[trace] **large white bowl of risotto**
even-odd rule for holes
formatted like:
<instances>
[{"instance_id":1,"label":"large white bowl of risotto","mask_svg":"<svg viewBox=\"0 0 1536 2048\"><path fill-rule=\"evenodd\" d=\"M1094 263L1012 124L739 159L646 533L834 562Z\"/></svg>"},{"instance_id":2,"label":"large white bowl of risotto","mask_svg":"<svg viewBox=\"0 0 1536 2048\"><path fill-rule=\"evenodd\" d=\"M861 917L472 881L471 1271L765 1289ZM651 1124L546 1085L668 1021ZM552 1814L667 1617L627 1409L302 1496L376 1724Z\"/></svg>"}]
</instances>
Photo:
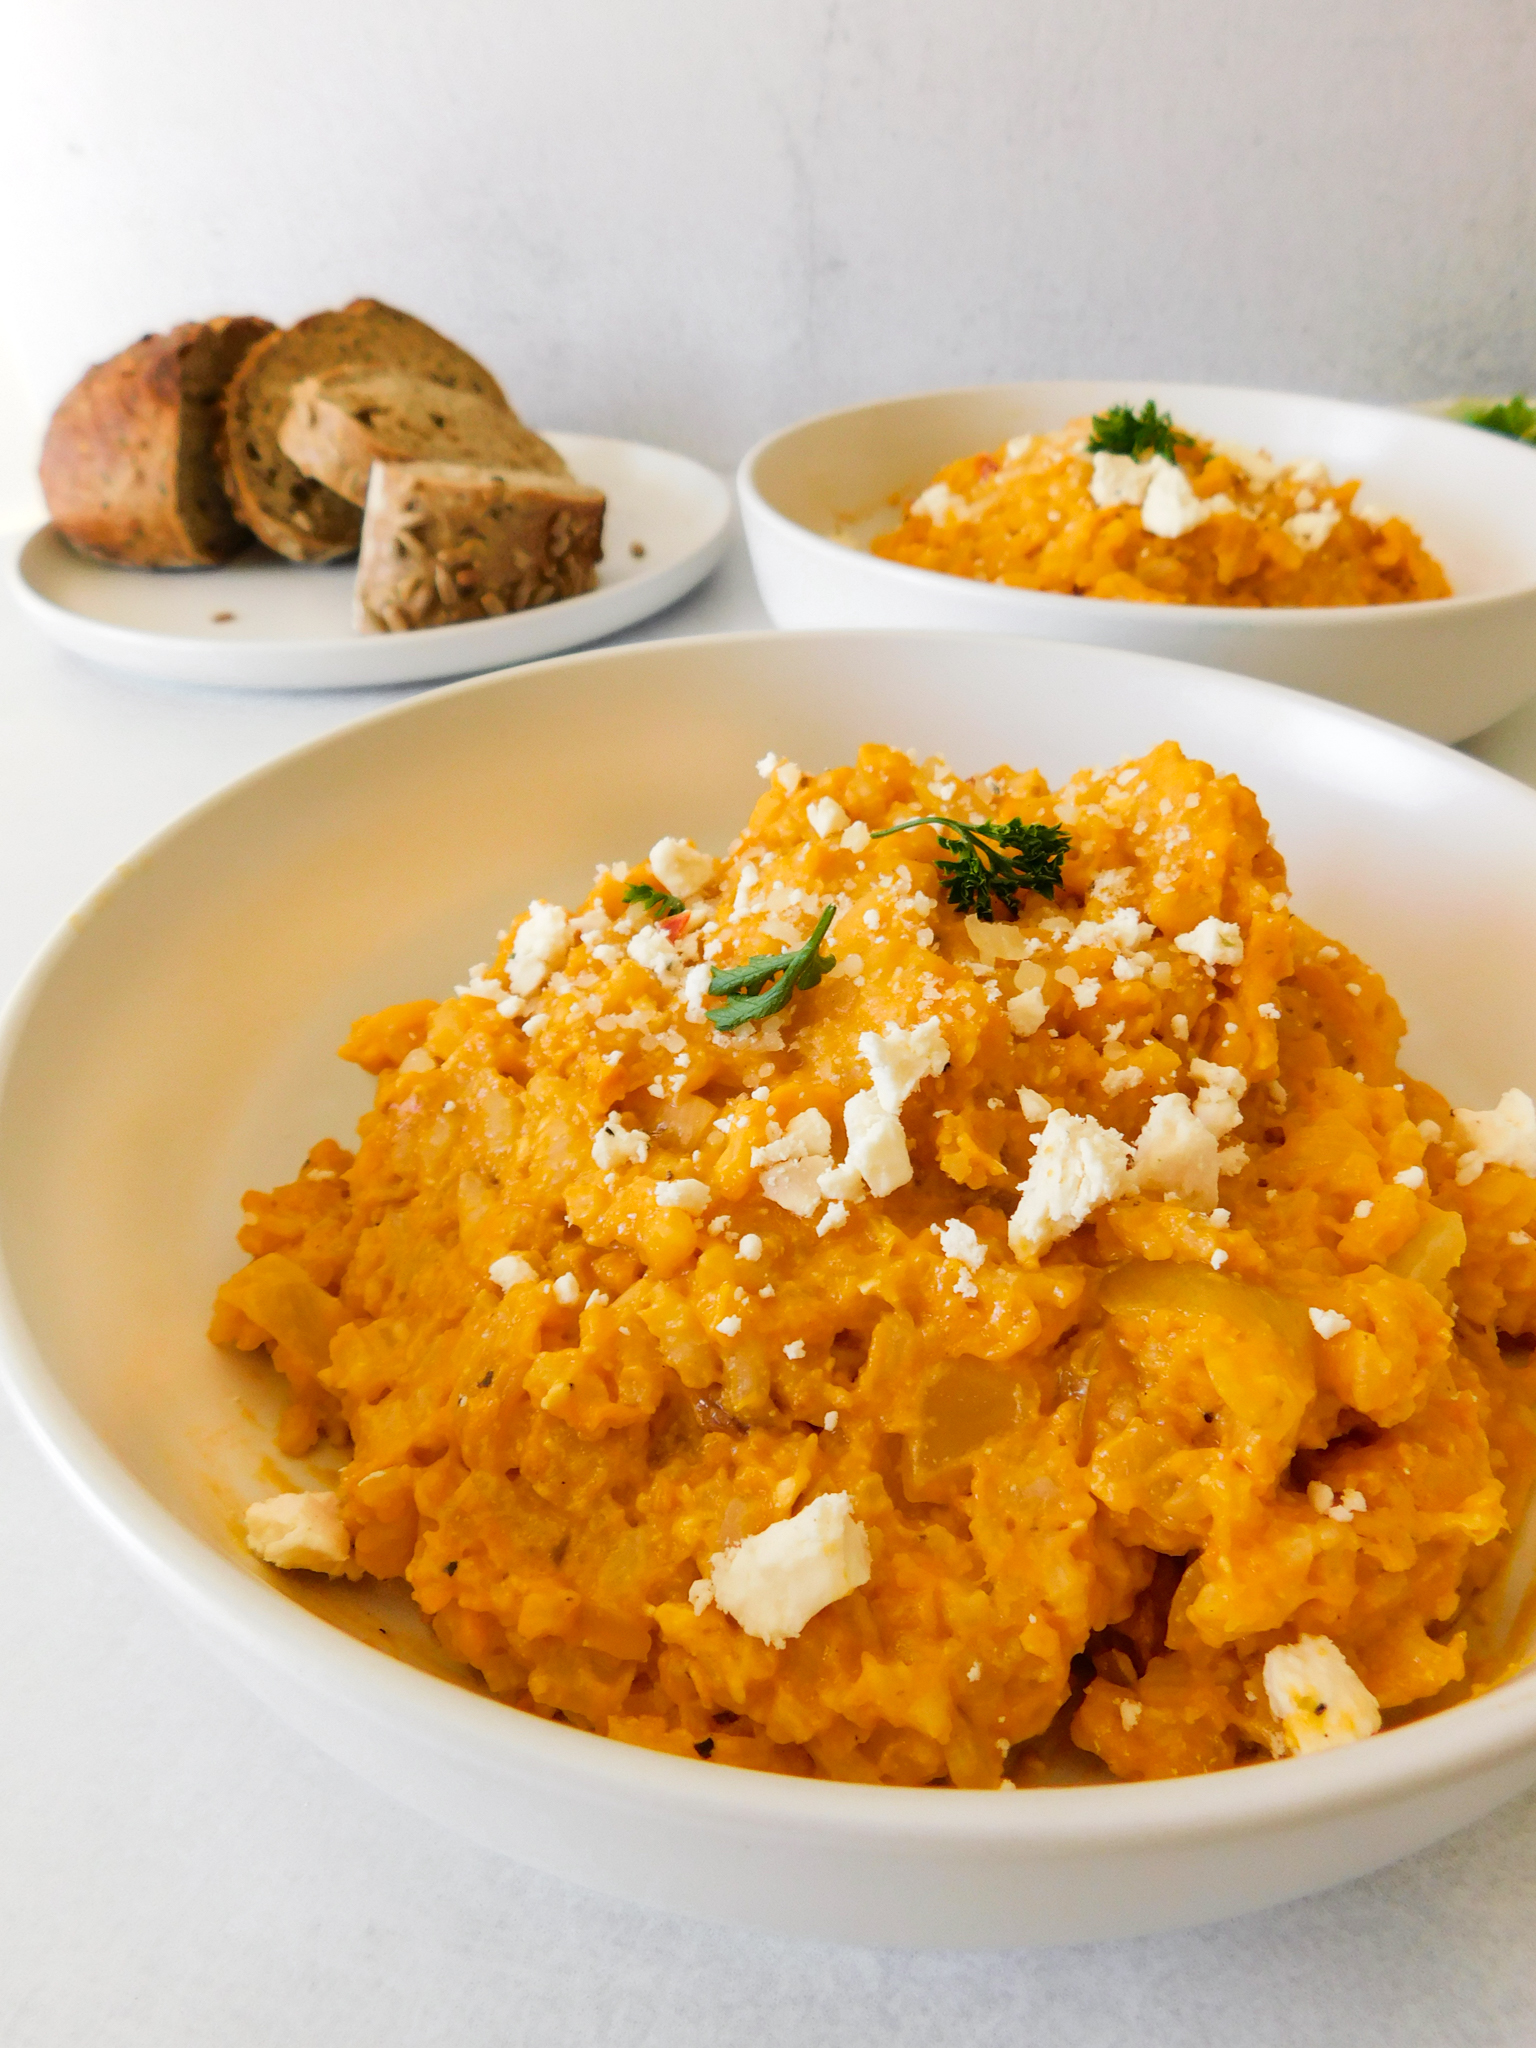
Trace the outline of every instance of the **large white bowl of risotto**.
<instances>
[{"instance_id":1,"label":"large white bowl of risotto","mask_svg":"<svg viewBox=\"0 0 1536 2048\"><path fill-rule=\"evenodd\" d=\"M776 624L791 628L904 626L1017 633L1133 649L1257 676L1345 703L1445 740L1462 739L1503 717L1536 690L1536 467L1530 447L1455 422L1325 398L1199 385L1104 379L1004 384L923 393L828 413L769 435L743 459L738 477L745 529L762 598Z\"/></svg>"},{"instance_id":2,"label":"large white bowl of risotto","mask_svg":"<svg viewBox=\"0 0 1536 2048\"><path fill-rule=\"evenodd\" d=\"M1310 697L1146 657L997 636L851 633L711 638L594 653L482 679L398 706L264 768L166 832L71 920L17 998L0 1034L0 1322L8 1384L43 1448L102 1522L272 1708L392 1796L561 1877L675 1909L828 1940L979 1946L1126 1936L1266 1906L1405 1855L1536 1781L1536 1673L1522 1671L1520 1530L1536 1464L1536 1116L1528 1019L1536 1002L1536 794L1444 748Z\"/></svg>"}]
</instances>

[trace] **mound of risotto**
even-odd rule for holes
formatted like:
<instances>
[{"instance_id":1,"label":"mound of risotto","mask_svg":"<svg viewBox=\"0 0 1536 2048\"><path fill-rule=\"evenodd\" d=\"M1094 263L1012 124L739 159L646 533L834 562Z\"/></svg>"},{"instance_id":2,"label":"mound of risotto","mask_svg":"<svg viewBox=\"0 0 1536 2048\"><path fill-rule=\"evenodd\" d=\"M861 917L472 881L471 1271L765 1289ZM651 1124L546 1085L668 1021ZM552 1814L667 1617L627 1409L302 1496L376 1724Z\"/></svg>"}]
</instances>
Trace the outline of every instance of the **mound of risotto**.
<instances>
[{"instance_id":1,"label":"mound of risotto","mask_svg":"<svg viewBox=\"0 0 1536 2048\"><path fill-rule=\"evenodd\" d=\"M355 1152L321 1141L291 1184L245 1197L244 1267L218 1291L213 1340L269 1353L291 1388L280 1448L299 1457L324 1436L348 1451L339 1482L252 1505L248 1542L269 1564L405 1580L445 1647L515 1707L685 1758L845 1780L1012 1790L1078 1769L1132 1780L1217 1770L1358 1740L1468 1684L1468 1639L1536 1470L1536 1108L1512 1087L1493 1109L1455 1108L1396 1064L1403 1019L1375 972L1297 916L1254 796L1171 745L1052 790L1037 772L960 775L879 746L817 776L768 756L757 808L724 857L666 837L637 866L604 868L576 909L534 901L457 989L358 1020L341 1054L378 1078Z\"/></svg>"},{"instance_id":2,"label":"mound of risotto","mask_svg":"<svg viewBox=\"0 0 1536 2048\"><path fill-rule=\"evenodd\" d=\"M1410 525L1390 512L1357 502L1358 482L1332 483L1320 459L1281 465L1257 449L1187 435L1149 402L1140 415L1123 406L1048 434L1026 435L949 465L907 505L898 528L873 540L873 553L899 563L1026 589L1158 603L1251 607L1359 606L1442 598L1452 593L1444 572Z\"/></svg>"}]
</instances>

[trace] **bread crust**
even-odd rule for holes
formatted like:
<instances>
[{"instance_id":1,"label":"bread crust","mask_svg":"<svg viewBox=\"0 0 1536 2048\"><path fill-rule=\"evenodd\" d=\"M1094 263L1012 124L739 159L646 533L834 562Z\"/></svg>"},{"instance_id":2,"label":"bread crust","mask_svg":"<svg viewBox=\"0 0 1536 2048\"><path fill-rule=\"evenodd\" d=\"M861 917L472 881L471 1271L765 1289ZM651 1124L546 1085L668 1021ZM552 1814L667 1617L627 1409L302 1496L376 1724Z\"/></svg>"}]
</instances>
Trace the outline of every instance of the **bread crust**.
<instances>
[{"instance_id":1,"label":"bread crust","mask_svg":"<svg viewBox=\"0 0 1536 2048\"><path fill-rule=\"evenodd\" d=\"M47 429L38 471L45 499L54 526L81 552L127 566L170 568L208 566L229 559L251 539L228 507L215 455L228 379L240 362L271 331L271 323L253 316L227 316L207 322L183 323L165 334L150 334L87 372L59 404Z\"/></svg>"},{"instance_id":2,"label":"bread crust","mask_svg":"<svg viewBox=\"0 0 1536 2048\"><path fill-rule=\"evenodd\" d=\"M327 375L305 378L295 387L278 432L279 446L299 470L359 507L364 506L373 463L429 460L536 470L552 475L570 474L561 455L503 406L472 392L451 389L431 380L394 371L362 372L350 366Z\"/></svg>"},{"instance_id":3,"label":"bread crust","mask_svg":"<svg viewBox=\"0 0 1536 2048\"><path fill-rule=\"evenodd\" d=\"M594 588L605 508L604 494L567 476L462 463L377 463L371 475L357 579L354 623L361 632L399 631L469 621L534 607Z\"/></svg>"},{"instance_id":4,"label":"bread crust","mask_svg":"<svg viewBox=\"0 0 1536 2048\"><path fill-rule=\"evenodd\" d=\"M339 310L315 313L291 328L269 335L247 356L228 393L223 450L225 484L237 515L270 548L293 561L326 561L354 552L360 541L362 516L357 506L299 470L279 446L278 434L298 382L351 365L362 371L384 369L424 376L451 389L472 391L516 417L494 377L468 353L414 317L373 299L359 299Z\"/></svg>"}]
</instances>

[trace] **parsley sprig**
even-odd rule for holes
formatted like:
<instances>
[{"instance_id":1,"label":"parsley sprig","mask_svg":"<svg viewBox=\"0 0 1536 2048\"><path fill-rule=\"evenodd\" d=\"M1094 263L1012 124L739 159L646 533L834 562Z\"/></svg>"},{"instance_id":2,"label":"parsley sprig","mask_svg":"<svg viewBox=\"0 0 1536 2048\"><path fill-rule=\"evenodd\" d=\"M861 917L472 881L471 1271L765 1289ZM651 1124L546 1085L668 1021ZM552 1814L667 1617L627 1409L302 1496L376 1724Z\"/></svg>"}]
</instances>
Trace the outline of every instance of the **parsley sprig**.
<instances>
[{"instance_id":1,"label":"parsley sprig","mask_svg":"<svg viewBox=\"0 0 1536 2048\"><path fill-rule=\"evenodd\" d=\"M630 884L623 890L623 900L627 903L639 903L649 907L653 919L677 915L685 909L684 901L676 896L647 884Z\"/></svg>"},{"instance_id":2,"label":"parsley sprig","mask_svg":"<svg viewBox=\"0 0 1536 2048\"><path fill-rule=\"evenodd\" d=\"M1536 445L1536 409L1524 394L1517 394L1506 400L1485 405L1471 404L1457 410L1456 416L1471 425Z\"/></svg>"},{"instance_id":3,"label":"parsley sprig","mask_svg":"<svg viewBox=\"0 0 1536 2048\"><path fill-rule=\"evenodd\" d=\"M1103 452L1129 456L1138 461L1155 453L1173 463L1177 446L1193 446L1192 437L1174 427L1170 415L1160 413L1150 398L1139 415L1128 405L1113 406L1105 414L1092 417L1092 434L1087 444L1088 453Z\"/></svg>"},{"instance_id":4,"label":"parsley sprig","mask_svg":"<svg viewBox=\"0 0 1536 2048\"><path fill-rule=\"evenodd\" d=\"M732 998L708 1013L709 1023L718 1031L728 1031L769 1016L784 1008L797 990L814 988L835 964L835 956L820 954L819 947L836 913L836 904L826 904L810 937L797 949L776 955L757 956L737 966L714 971L709 986L709 995Z\"/></svg>"},{"instance_id":5,"label":"parsley sprig","mask_svg":"<svg viewBox=\"0 0 1536 2048\"><path fill-rule=\"evenodd\" d=\"M951 906L986 923L996 922L995 901L1011 921L1018 916L1018 895L1029 890L1050 897L1061 883L1063 862L1072 842L1064 827L1027 823L1017 816L1006 821L969 824L946 816L922 816L876 831L872 839L925 826L939 827L938 840L944 855L935 862Z\"/></svg>"}]
</instances>

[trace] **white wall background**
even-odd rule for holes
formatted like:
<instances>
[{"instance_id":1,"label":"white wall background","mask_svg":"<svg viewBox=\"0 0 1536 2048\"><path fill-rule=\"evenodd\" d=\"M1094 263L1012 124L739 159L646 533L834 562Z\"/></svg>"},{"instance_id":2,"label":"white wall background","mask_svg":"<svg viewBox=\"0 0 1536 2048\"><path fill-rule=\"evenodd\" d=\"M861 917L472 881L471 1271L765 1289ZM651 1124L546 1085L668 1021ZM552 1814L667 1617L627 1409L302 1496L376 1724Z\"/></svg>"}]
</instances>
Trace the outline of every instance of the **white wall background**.
<instances>
[{"instance_id":1,"label":"white wall background","mask_svg":"<svg viewBox=\"0 0 1536 2048\"><path fill-rule=\"evenodd\" d=\"M489 359L532 421L654 438L723 464L766 428L817 408L908 388L1005 376L1137 373L1278 385L1386 399L1536 379L1536 9L1524 0L734 0L265 0L258 10L219 0L9 2L0 117L5 319L22 386L39 416L85 365L149 328L216 311L261 311L281 321L367 291L419 312Z\"/></svg>"}]
</instances>

